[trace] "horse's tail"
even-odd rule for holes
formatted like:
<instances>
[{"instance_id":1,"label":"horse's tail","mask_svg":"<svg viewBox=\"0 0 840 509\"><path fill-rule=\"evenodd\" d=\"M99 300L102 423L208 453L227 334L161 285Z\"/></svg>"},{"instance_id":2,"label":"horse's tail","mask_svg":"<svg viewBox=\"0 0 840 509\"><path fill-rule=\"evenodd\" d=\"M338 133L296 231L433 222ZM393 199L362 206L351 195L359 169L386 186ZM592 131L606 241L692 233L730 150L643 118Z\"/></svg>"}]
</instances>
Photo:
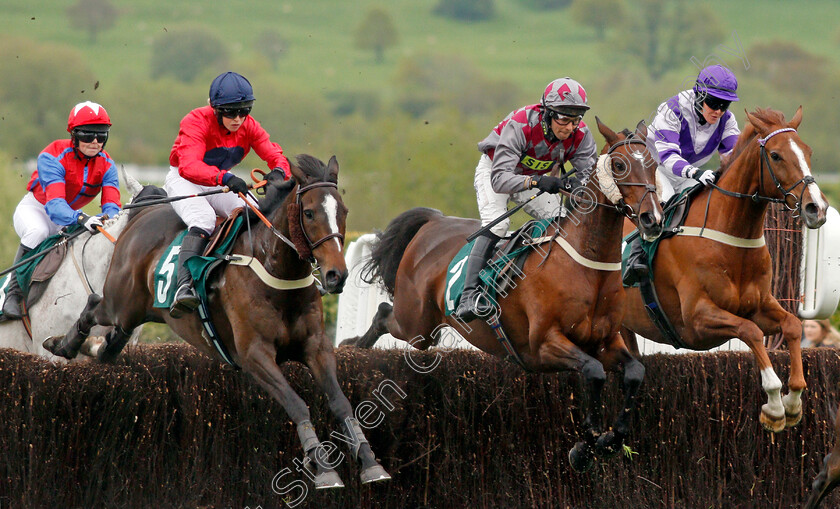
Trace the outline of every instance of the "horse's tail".
<instances>
[{"instance_id":1,"label":"horse's tail","mask_svg":"<svg viewBox=\"0 0 840 509\"><path fill-rule=\"evenodd\" d=\"M407 211L393 219L383 232L377 233L377 238L372 245L370 259L366 262L361 271L362 280L371 283L377 279L381 279L389 295L393 298L394 293L397 270L406 248L421 227L434 218L442 216L441 212L435 209L419 207Z\"/></svg>"}]
</instances>

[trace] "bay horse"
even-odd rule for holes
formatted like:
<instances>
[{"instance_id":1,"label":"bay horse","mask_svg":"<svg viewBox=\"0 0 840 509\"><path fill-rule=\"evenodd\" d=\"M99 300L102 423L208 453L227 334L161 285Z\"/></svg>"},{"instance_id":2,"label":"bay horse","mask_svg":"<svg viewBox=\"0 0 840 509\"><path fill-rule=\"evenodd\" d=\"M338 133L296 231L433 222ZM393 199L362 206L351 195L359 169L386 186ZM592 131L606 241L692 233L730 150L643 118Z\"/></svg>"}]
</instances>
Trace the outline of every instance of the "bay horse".
<instances>
[{"instance_id":1,"label":"bay horse","mask_svg":"<svg viewBox=\"0 0 840 509\"><path fill-rule=\"evenodd\" d=\"M836 441L831 450L824 458L823 463L823 467L814 480L812 484L812 491L804 507L807 509L816 509L821 503L840 483L840 406L834 420L833 428Z\"/></svg>"},{"instance_id":2,"label":"bay horse","mask_svg":"<svg viewBox=\"0 0 840 509\"><path fill-rule=\"evenodd\" d=\"M55 361L63 361L41 346L47 337L66 332L77 319L90 294L102 291L115 244L104 235L83 232L66 240L66 253L52 276L48 280L30 283L29 300L35 302L28 306L27 313L29 317L31 338L22 320L9 320L0 322L0 348L10 348L34 354ZM92 331L90 339L84 343L81 352L86 359L95 356L98 348L102 345L102 339L111 328L97 327ZM121 210L116 216L103 221L103 229L113 237L119 237L128 220L128 210ZM132 196L138 195L144 186L123 170L122 175L123 183Z\"/></svg>"},{"instance_id":3,"label":"bay horse","mask_svg":"<svg viewBox=\"0 0 840 509\"><path fill-rule=\"evenodd\" d=\"M783 113L769 109L757 109L754 113L746 112L747 123L717 184L700 192L692 201L685 221L686 231L693 226L694 234L680 234L661 240L653 262L653 281L661 306L682 344L674 346L706 351L737 337L752 350L760 370L761 382L769 401L761 407L760 422L767 429L777 433L801 421L801 394L805 388L800 344L802 325L797 317L783 309L771 293L772 269L770 254L764 242L764 223L768 202L779 202L800 215L808 228L819 228L826 220L827 201L811 175L810 163L811 149L801 139L797 131L802 119L801 105L790 122L786 122ZM627 311L622 332L628 345L637 352L635 334L662 343L672 344L648 317L639 288L627 288ZM789 393L781 397L782 383L774 371L763 341L764 336L783 333L790 355ZM628 234L633 225L625 224Z\"/></svg>"},{"instance_id":4,"label":"bay horse","mask_svg":"<svg viewBox=\"0 0 840 509\"><path fill-rule=\"evenodd\" d=\"M362 272L366 280L381 279L394 304L381 304L369 330L360 338L343 343L368 349L386 332L422 350L435 345L445 324L457 329L471 344L484 351L503 358L510 354L526 370L540 372L578 370L588 385L590 400L583 425L585 437L570 452L570 463L579 472L592 466L595 455L610 456L620 450L629 431L629 420L644 373L644 366L629 353L618 332L624 310L620 268L621 223L625 215L633 218L647 235L654 239L661 231L662 210L656 193L653 161L645 145L646 127L642 121L633 135L617 134L595 118L606 142L594 176L574 198L589 196L591 201L582 198L566 217L555 218L543 235L550 243L539 247L525 261L520 279L503 295L499 293L494 312L509 340L505 348L488 321L478 319L467 324L445 314L445 296L448 264L463 246L467 237L481 226L477 220L446 216L430 208L414 208L393 219L373 244L371 257ZM611 431L602 434L601 394L606 378L605 369L616 369L620 364L624 369L625 403Z\"/></svg>"},{"instance_id":5,"label":"bay horse","mask_svg":"<svg viewBox=\"0 0 840 509\"><path fill-rule=\"evenodd\" d=\"M338 162L333 156L327 165L313 156L300 155L292 166L293 178L286 182L281 171L271 171L266 177L265 196L258 205L273 226L258 223L239 235L231 248L234 257L254 256L249 265L225 265L209 287L209 314L229 358L279 402L294 422L305 454L305 464L317 489L344 486L327 457L326 446L321 444L311 423L309 409L285 379L279 364L288 360L304 363L328 398L330 409L344 430L353 455L360 463L362 483L391 479L375 457L354 415L352 406L338 385L333 344L325 332L321 295L313 276L310 261L317 262L326 292L341 293L347 276L343 247L347 211L338 189ZM108 335L100 359L110 361L119 353L132 329L147 321L164 322L183 339L207 355L219 359L224 356L204 338L198 310L175 320L166 309L153 307L155 270L160 257L185 226L170 205L154 205L143 209L130 220L117 244L102 298L92 300L65 337L54 339L44 346L62 356L72 357L92 324L114 325L114 333Z\"/></svg>"}]
</instances>

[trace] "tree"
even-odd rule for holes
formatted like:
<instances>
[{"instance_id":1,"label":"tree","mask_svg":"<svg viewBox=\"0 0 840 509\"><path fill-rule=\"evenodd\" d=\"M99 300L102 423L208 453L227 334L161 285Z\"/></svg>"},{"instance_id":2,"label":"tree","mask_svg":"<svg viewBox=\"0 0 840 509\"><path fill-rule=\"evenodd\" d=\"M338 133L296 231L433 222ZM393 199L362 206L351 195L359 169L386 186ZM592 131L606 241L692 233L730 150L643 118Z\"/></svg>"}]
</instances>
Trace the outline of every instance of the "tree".
<instances>
[{"instance_id":1,"label":"tree","mask_svg":"<svg viewBox=\"0 0 840 509\"><path fill-rule=\"evenodd\" d=\"M355 43L356 47L362 50L372 50L375 55L375 61L381 64L384 60L384 51L393 46L398 42L398 35L392 19L388 12L381 8L375 7L370 9L364 19L357 28L355 34Z\"/></svg>"},{"instance_id":2,"label":"tree","mask_svg":"<svg viewBox=\"0 0 840 509\"><path fill-rule=\"evenodd\" d=\"M30 39L0 37L0 91L0 117L3 127L3 134L0 138L0 147L13 157L23 160L35 157L47 143L66 134L66 124L69 111L77 103L88 99L96 101L95 92L96 77L79 51L63 46L39 43Z\"/></svg>"},{"instance_id":3,"label":"tree","mask_svg":"<svg viewBox=\"0 0 840 509\"><path fill-rule=\"evenodd\" d=\"M171 76L185 83L189 83L204 70L210 67L221 68L225 66L228 59L227 49L221 39L207 28L189 27L160 34L153 43L151 63L151 77L155 79L165 76Z\"/></svg>"},{"instance_id":4,"label":"tree","mask_svg":"<svg viewBox=\"0 0 840 509\"><path fill-rule=\"evenodd\" d=\"M570 10L571 17L578 23L592 27L595 31L597 40L601 41L605 40L607 28L617 25L625 16L625 5L623 0L575 0Z\"/></svg>"},{"instance_id":5,"label":"tree","mask_svg":"<svg viewBox=\"0 0 840 509\"><path fill-rule=\"evenodd\" d=\"M112 27L119 16L119 11L111 4L109 0L78 0L77 3L67 8L66 11L71 27L88 32L91 42L96 42L98 34L103 31Z\"/></svg>"},{"instance_id":6,"label":"tree","mask_svg":"<svg viewBox=\"0 0 840 509\"><path fill-rule=\"evenodd\" d=\"M270 63L273 70L277 70L277 62L286 54L288 43L277 30L271 29L267 29L260 33L254 41L257 51L263 55Z\"/></svg>"},{"instance_id":7,"label":"tree","mask_svg":"<svg viewBox=\"0 0 840 509\"><path fill-rule=\"evenodd\" d=\"M724 38L723 22L710 7L685 0L639 0L636 8L632 10L621 25L611 46L640 61L645 67L651 78L656 80L669 70L686 65L692 57L702 57L703 50L710 50Z\"/></svg>"},{"instance_id":8,"label":"tree","mask_svg":"<svg viewBox=\"0 0 840 509\"><path fill-rule=\"evenodd\" d=\"M433 12L438 15L461 21L479 21L491 19L495 14L495 5L493 0L440 0Z\"/></svg>"}]
</instances>

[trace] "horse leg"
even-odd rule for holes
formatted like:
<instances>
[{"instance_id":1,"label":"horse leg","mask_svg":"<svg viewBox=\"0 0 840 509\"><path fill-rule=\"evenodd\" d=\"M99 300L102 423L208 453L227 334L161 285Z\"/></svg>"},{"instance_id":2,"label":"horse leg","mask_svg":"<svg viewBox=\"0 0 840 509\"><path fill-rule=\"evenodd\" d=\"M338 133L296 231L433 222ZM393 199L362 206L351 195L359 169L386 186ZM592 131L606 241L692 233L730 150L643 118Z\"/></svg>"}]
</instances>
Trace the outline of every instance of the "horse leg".
<instances>
[{"instance_id":1,"label":"horse leg","mask_svg":"<svg viewBox=\"0 0 840 509\"><path fill-rule=\"evenodd\" d=\"M360 348L368 349L372 348L376 341L383 335L389 332L388 323L393 320L393 305L384 302L380 304L369 328L364 335L360 337L353 343L347 343Z\"/></svg>"},{"instance_id":2,"label":"horse leg","mask_svg":"<svg viewBox=\"0 0 840 509\"><path fill-rule=\"evenodd\" d=\"M698 334L722 338L738 338L746 344L754 354L761 376L762 386L769 400L761 407L760 420L765 429L775 432L779 432L785 429L785 409L780 395L782 383L773 368L764 345L764 335L761 329L754 322L747 320L721 309L709 300L705 299L698 302L694 309L693 315L684 317L684 323L692 323L695 330Z\"/></svg>"},{"instance_id":3,"label":"horse leg","mask_svg":"<svg viewBox=\"0 0 840 509\"><path fill-rule=\"evenodd\" d=\"M788 394L782 398L785 411L786 427L791 427L800 423L802 416L802 404L801 395L806 387L802 362L801 350L802 325L800 320L782 308L775 299L768 301L764 309L752 319L766 335L777 333L780 325L783 337L788 347L790 360L790 373L788 381Z\"/></svg>"},{"instance_id":4,"label":"horse leg","mask_svg":"<svg viewBox=\"0 0 840 509\"><path fill-rule=\"evenodd\" d=\"M606 375L603 365L597 360L584 352L561 333L556 327L552 327L546 334L538 353L541 368L553 371L567 370L571 368L581 372L588 387L590 396L589 406L586 410L586 416L582 424L584 440L577 443L569 453L570 464L576 471L581 472L588 470L594 464L594 452L599 435L602 428L602 390L606 379Z\"/></svg>"},{"instance_id":5,"label":"horse leg","mask_svg":"<svg viewBox=\"0 0 840 509\"><path fill-rule=\"evenodd\" d=\"M72 359L76 357L85 341L89 335L92 327L97 325L96 318L94 312L101 301L102 297L96 294L90 294L86 305L77 321L73 324L68 332L62 336L49 336L43 343L43 347L55 355L68 359Z\"/></svg>"},{"instance_id":6,"label":"horse leg","mask_svg":"<svg viewBox=\"0 0 840 509\"><path fill-rule=\"evenodd\" d=\"M604 352L598 358L607 369L613 369L616 365L621 364L624 372L623 385L625 398L623 407L617 416L611 431L601 434L596 443L598 454L605 457L610 457L618 453L630 431L629 423L632 412L636 405L637 394L645 375L645 369L641 362L628 351L619 333L616 333L612 339L605 344Z\"/></svg>"},{"instance_id":7,"label":"horse leg","mask_svg":"<svg viewBox=\"0 0 840 509\"><path fill-rule=\"evenodd\" d=\"M116 358L123 349L130 338L134 329L126 331L120 326L115 325L111 331L106 336L105 343L98 348L97 353L97 357L100 362L107 363L114 362Z\"/></svg>"},{"instance_id":8,"label":"horse leg","mask_svg":"<svg viewBox=\"0 0 840 509\"><path fill-rule=\"evenodd\" d=\"M638 338L635 332L626 327L622 326L620 328L620 334L623 339L625 345L632 355L638 358L642 355L641 354L638 343Z\"/></svg>"},{"instance_id":9,"label":"horse leg","mask_svg":"<svg viewBox=\"0 0 840 509\"><path fill-rule=\"evenodd\" d=\"M328 457L331 451L321 444L310 421L310 412L305 402L297 395L284 376L275 360L277 353L275 348L267 341L253 340L243 344L250 344L240 359L243 370L249 374L276 400L281 404L296 425L298 434L305 456L304 461L295 465L304 467L302 472L310 478L317 489L340 488L344 486Z\"/></svg>"},{"instance_id":10,"label":"horse leg","mask_svg":"<svg viewBox=\"0 0 840 509\"><path fill-rule=\"evenodd\" d=\"M363 484L391 479L391 477L377 461L368 441L365 437L360 424L354 416L353 409L349 401L340 389L336 374L336 365L334 352L327 339L323 338L321 342L321 347L311 354L306 355L305 361L317 383L327 395L330 408L332 413L342 426L347 435L330 434L349 445L352 456L359 463L361 471L360 477Z\"/></svg>"}]
</instances>

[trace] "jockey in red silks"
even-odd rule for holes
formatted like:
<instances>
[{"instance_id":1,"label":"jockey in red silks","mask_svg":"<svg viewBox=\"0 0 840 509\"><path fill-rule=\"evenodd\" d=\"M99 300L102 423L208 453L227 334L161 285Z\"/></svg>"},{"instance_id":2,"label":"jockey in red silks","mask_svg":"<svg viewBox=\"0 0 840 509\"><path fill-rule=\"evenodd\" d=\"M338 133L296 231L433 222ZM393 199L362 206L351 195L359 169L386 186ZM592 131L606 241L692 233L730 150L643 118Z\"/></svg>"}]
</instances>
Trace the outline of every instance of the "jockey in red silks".
<instances>
[{"instance_id":1,"label":"jockey in red silks","mask_svg":"<svg viewBox=\"0 0 840 509\"><path fill-rule=\"evenodd\" d=\"M518 204L529 201L524 210L537 219L556 217L560 213L561 203L556 194L561 190L571 191L585 182L595 165L597 154L594 137L582 119L589 107L585 89L576 81L568 77L555 80L548 84L539 103L515 110L502 120L478 146L482 154L476 168L474 182L482 225L485 226L506 212L508 200ZM470 321L489 312L480 297L479 274L489 258L497 241L507 232L510 223L508 218L498 223L487 234L477 237L467 260L465 285L458 307L454 313L461 320ZM555 164L561 167L568 160L578 175L561 178L547 175ZM535 188L546 193L530 201Z\"/></svg>"},{"instance_id":2,"label":"jockey in red silks","mask_svg":"<svg viewBox=\"0 0 840 509\"><path fill-rule=\"evenodd\" d=\"M185 264L189 258L202 253L215 227L216 216L229 217L234 209L245 206L245 202L234 193L248 194L248 187L245 181L230 171L237 164L241 162L251 149L273 169L283 171L287 180L290 176L290 165L280 146L270 141L269 135L250 114L255 99L250 81L236 72L226 72L216 77L210 85L209 105L193 110L184 117L170 154L170 171L167 175L164 188L170 196L193 195L227 186L233 193L224 193L172 202L174 210L187 226L188 232L183 240L179 256L178 284L173 304L170 310L171 316L178 318L193 311L200 302L194 289L191 275ZM257 203L249 198L250 206L257 207Z\"/></svg>"},{"instance_id":3,"label":"jockey in red silks","mask_svg":"<svg viewBox=\"0 0 840 509\"><path fill-rule=\"evenodd\" d=\"M728 109L731 103L739 100L737 93L738 82L732 71L721 65L712 65L701 70L692 89L682 91L661 104L650 126L647 142L649 150L658 164L657 171L664 188L662 199L666 201L672 196L678 195L686 189L702 185L708 187L715 183L719 175L715 170L702 168L716 152L720 154L722 164L730 156L740 134L735 115ZM638 236L632 243L623 282L627 286L632 286L648 275L649 271L647 258L642 248L641 240Z\"/></svg>"},{"instance_id":4,"label":"jockey in red silks","mask_svg":"<svg viewBox=\"0 0 840 509\"><path fill-rule=\"evenodd\" d=\"M101 193L101 215L115 216L121 209L118 173L114 160L103 150L109 135L111 120L105 108L96 103L88 101L75 105L69 113L67 128L71 138L53 141L37 156L37 169L33 172L27 187L28 192L16 207L13 218L14 227L21 240L15 259L15 264L48 237L57 233L64 226L80 224L93 234L102 223L99 216L89 216L79 210ZM3 315L11 319L20 318L22 293L13 270L6 291L6 299L3 304Z\"/></svg>"}]
</instances>

